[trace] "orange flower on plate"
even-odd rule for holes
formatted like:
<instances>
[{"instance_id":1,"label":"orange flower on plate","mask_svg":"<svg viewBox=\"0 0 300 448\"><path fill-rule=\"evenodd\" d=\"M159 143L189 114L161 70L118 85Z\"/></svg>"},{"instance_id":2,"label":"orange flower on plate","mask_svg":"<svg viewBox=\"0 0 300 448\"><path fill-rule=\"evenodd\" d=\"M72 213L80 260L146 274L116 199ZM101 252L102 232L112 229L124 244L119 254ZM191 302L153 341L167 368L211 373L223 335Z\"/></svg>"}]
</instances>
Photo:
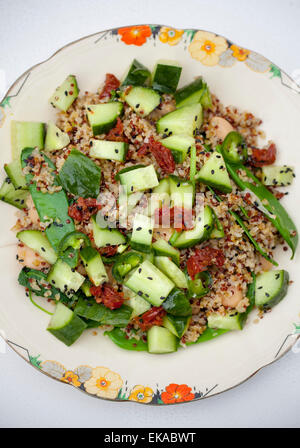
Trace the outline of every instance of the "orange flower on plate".
<instances>
[{"instance_id":1,"label":"orange flower on plate","mask_svg":"<svg viewBox=\"0 0 300 448\"><path fill-rule=\"evenodd\" d=\"M181 385L173 384L171 384L166 387L165 393L164 391L161 395L161 400L166 404L177 403L182 402L189 401L193 400L195 396L191 391L192 389L186 385L185 384Z\"/></svg>"},{"instance_id":2,"label":"orange flower on plate","mask_svg":"<svg viewBox=\"0 0 300 448\"><path fill-rule=\"evenodd\" d=\"M178 44L181 39L184 32L184 30L180 30L168 27L163 26L160 31L159 36L159 38L162 43L167 43L172 46Z\"/></svg>"},{"instance_id":3,"label":"orange flower on plate","mask_svg":"<svg viewBox=\"0 0 300 448\"><path fill-rule=\"evenodd\" d=\"M71 384L76 387L80 387L81 383L78 381L79 377L71 371L66 371L61 379L61 381L65 382L66 383Z\"/></svg>"},{"instance_id":4,"label":"orange flower on plate","mask_svg":"<svg viewBox=\"0 0 300 448\"><path fill-rule=\"evenodd\" d=\"M147 25L142 25L140 26L126 27L118 29L118 34L122 36L121 39L125 44L130 45L142 46L146 42L148 37L150 37L152 33L151 28Z\"/></svg>"},{"instance_id":5,"label":"orange flower on plate","mask_svg":"<svg viewBox=\"0 0 300 448\"><path fill-rule=\"evenodd\" d=\"M231 45L230 49L231 49L233 53L232 52L233 57L234 57L240 61L245 61L250 53L250 51L236 45Z\"/></svg>"}]
</instances>

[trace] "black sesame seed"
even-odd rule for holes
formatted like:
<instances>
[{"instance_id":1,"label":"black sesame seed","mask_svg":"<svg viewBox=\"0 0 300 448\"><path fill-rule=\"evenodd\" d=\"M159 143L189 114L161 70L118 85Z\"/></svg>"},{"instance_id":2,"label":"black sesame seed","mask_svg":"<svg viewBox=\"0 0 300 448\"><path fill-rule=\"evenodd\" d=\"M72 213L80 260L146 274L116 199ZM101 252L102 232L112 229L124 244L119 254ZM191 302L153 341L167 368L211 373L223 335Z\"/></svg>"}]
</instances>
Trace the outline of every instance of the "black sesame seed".
<instances>
[{"instance_id":1,"label":"black sesame seed","mask_svg":"<svg viewBox=\"0 0 300 448\"><path fill-rule=\"evenodd\" d=\"M154 279L151 277L147 277L147 279L152 280Z\"/></svg>"},{"instance_id":2,"label":"black sesame seed","mask_svg":"<svg viewBox=\"0 0 300 448\"><path fill-rule=\"evenodd\" d=\"M150 229L148 230L149 234L152 234L152 229Z\"/></svg>"},{"instance_id":3,"label":"black sesame seed","mask_svg":"<svg viewBox=\"0 0 300 448\"><path fill-rule=\"evenodd\" d=\"M138 231L142 230L142 227L138 227L137 229L136 227L136 231Z\"/></svg>"},{"instance_id":4,"label":"black sesame seed","mask_svg":"<svg viewBox=\"0 0 300 448\"><path fill-rule=\"evenodd\" d=\"M118 153L120 151L117 149L115 149L115 153Z\"/></svg>"},{"instance_id":5,"label":"black sesame seed","mask_svg":"<svg viewBox=\"0 0 300 448\"><path fill-rule=\"evenodd\" d=\"M211 174L214 174L216 172L213 170L211 170Z\"/></svg>"},{"instance_id":6,"label":"black sesame seed","mask_svg":"<svg viewBox=\"0 0 300 448\"><path fill-rule=\"evenodd\" d=\"M46 251L44 247L41 247L41 249L43 252L47 252Z\"/></svg>"}]
</instances>

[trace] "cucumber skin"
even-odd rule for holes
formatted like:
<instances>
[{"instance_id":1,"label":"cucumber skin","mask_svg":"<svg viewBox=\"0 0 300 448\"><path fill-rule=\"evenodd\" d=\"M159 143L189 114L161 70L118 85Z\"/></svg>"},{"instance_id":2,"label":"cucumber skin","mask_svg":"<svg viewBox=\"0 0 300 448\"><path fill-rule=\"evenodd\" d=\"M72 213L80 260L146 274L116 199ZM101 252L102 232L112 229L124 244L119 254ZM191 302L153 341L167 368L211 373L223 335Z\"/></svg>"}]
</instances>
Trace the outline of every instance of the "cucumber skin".
<instances>
[{"instance_id":1,"label":"cucumber skin","mask_svg":"<svg viewBox=\"0 0 300 448\"><path fill-rule=\"evenodd\" d=\"M140 252L147 253L151 253L151 244L150 246L140 243L132 241L130 243L131 248Z\"/></svg>"},{"instance_id":2,"label":"cucumber skin","mask_svg":"<svg viewBox=\"0 0 300 448\"><path fill-rule=\"evenodd\" d=\"M199 103L203 92L204 87L204 83L202 78L200 77L194 81L178 90L175 94L176 107L178 108L186 105L186 100L197 92L199 92Z\"/></svg>"},{"instance_id":3,"label":"cucumber skin","mask_svg":"<svg viewBox=\"0 0 300 448\"><path fill-rule=\"evenodd\" d=\"M280 302L286 296L289 284L289 274L287 271L283 270L283 279L282 283L283 283L282 287L277 295L272 299L266 303L262 305L256 305L259 309L266 310L268 310L272 308Z\"/></svg>"},{"instance_id":4,"label":"cucumber skin","mask_svg":"<svg viewBox=\"0 0 300 448\"><path fill-rule=\"evenodd\" d=\"M177 351L178 344L176 336L167 329L163 327L153 326L147 333L148 348L148 352L154 354L161 354L172 353ZM159 335L160 343L158 343L157 336L156 332L160 333ZM168 338L167 344L162 348L162 343L166 343L166 338ZM153 339L156 339L154 346L158 348L153 348ZM159 350L156 349L159 348Z\"/></svg>"},{"instance_id":5,"label":"cucumber skin","mask_svg":"<svg viewBox=\"0 0 300 448\"><path fill-rule=\"evenodd\" d=\"M122 81L121 86L125 86L129 85L136 86L144 86L147 80L150 78L151 74L150 72L145 66L135 59L134 59L132 63L129 68L124 80Z\"/></svg>"},{"instance_id":6,"label":"cucumber skin","mask_svg":"<svg viewBox=\"0 0 300 448\"><path fill-rule=\"evenodd\" d=\"M66 345L70 346L80 337L83 332L87 327L87 324L74 313L70 321L65 328L57 329L53 329L49 327L47 329L50 333Z\"/></svg>"},{"instance_id":7,"label":"cucumber skin","mask_svg":"<svg viewBox=\"0 0 300 448\"><path fill-rule=\"evenodd\" d=\"M176 91L182 71L182 67L178 66L171 65L158 63L155 70L153 78L152 87L153 89L158 91L162 93L167 93L172 94Z\"/></svg>"}]
</instances>

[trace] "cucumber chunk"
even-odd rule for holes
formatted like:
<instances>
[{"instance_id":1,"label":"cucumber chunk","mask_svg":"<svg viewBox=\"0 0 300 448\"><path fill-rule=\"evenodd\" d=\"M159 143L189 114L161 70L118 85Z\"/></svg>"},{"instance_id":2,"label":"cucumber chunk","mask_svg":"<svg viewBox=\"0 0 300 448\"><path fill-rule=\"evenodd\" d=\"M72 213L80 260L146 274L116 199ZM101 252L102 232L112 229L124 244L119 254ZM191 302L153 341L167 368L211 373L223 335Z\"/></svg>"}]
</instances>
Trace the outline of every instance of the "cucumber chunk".
<instances>
[{"instance_id":1,"label":"cucumber chunk","mask_svg":"<svg viewBox=\"0 0 300 448\"><path fill-rule=\"evenodd\" d=\"M291 185L295 176L293 168L289 166L283 165L285 166L266 166L262 167L262 183L267 186L287 186Z\"/></svg>"},{"instance_id":2,"label":"cucumber chunk","mask_svg":"<svg viewBox=\"0 0 300 448\"><path fill-rule=\"evenodd\" d=\"M46 235L42 232L38 230L24 230L16 234L17 238L27 246L32 249L36 252L46 261L51 264L55 263L57 259L56 253L50 244Z\"/></svg>"},{"instance_id":3,"label":"cucumber chunk","mask_svg":"<svg viewBox=\"0 0 300 448\"><path fill-rule=\"evenodd\" d=\"M197 174L196 173L195 179L203 183L219 190L225 193L230 193L232 190L232 188L230 180L223 157L219 152L213 152Z\"/></svg>"},{"instance_id":4,"label":"cucumber chunk","mask_svg":"<svg viewBox=\"0 0 300 448\"><path fill-rule=\"evenodd\" d=\"M175 265L179 265L180 261L180 251L171 246L166 240L162 239L159 239L153 243L152 247L154 251L157 256L162 256L169 257L177 264Z\"/></svg>"},{"instance_id":5,"label":"cucumber chunk","mask_svg":"<svg viewBox=\"0 0 300 448\"><path fill-rule=\"evenodd\" d=\"M193 105L186 106L171 112L165 115L157 121L157 132L160 134L186 134L192 137L197 127L199 129L202 123L202 108L201 104L191 104Z\"/></svg>"},{"instance_id":6,"label":"cucumber chunk","mask_svg":"<svg viewBox=\"0 0 300 448\"><path fill-rule=\"evenodd\" d=\"M179 89L175 94L176 107L178 108L196 103L199 103L203 94L205 86L203 79L199 77L189 84Z\"/></svg>"},{"instance_id":7,"label":"cucumber chunk","mask_svg":"<svg viewBox=\"0 0 300 448\"><path fill-rule=\"evenodd\" d=\"M147 333L148 352L154 354L163 354L175 352L177 351L177 337L166 328L157 326L153 326Z\"/></svg>"},{"instance_id":8,"label":"cucumber chunk","mask_svg":"<svg viewBox=\"0 0 300 448\"><path fill-rule=\"evenodd\" d=\"M51 269L47 277L47 281L54 286L59 289L68 296L72 296L81 286L85 280L85 277L73 269L66 263L58 259Z\"/></svg>"},{"instance_id":9,"label":"cucumber chunk","mask_svg":"<svg viewBox=\"0 0 300 448\"><path fill-rule=\"evenodd\" d=\"M156 256L154 260L155 265L174 282L177 287L183 289L188 287L187 281L185 275L177 265L167 257L161 256Z\"/></svg>"},{"instance_id":10,"label":"cucumber chunk","mask_svg":"<svg viewBox=\"0 0 300 448\"><path fill-rule=\"evenodd\" d=\"M166 299L163 304L164 309L171 315L184 317L192 315L192 308L188 299L184 292L177 288L174 288L170 293Z\"/></svg>"},{"instance_id":11,"label":"cucumber chunk","mask_svg":"<svg viewBox=\"0 0 300 448\"><path fill-rule=\"evenodd\" d=\"M164 193L168 194L170 193L169 178L167 177L161 180L160 179L158 186L157 186L153 189L153 193Z\"/></svg>"},{"instance_id":12,"label":"cucumber chunk","mask_svg":"<svg viewBox=\"0 0 300 448\"><path fill-rule=\"evenodd\" d=\"M8 177L7 177L1 186L0 191L0 200L1 200L9 204L14 206L19 209L24 209L27 207L26 204L26 200L29 194L28 190L18 189L15 188L10 178Z\"/></svg>"},{"instance_id":13,"label":"cucumber chunk","mask_svg":"<svg viewBox=\"0 0 300 448\"><path fill-rule=\"evenodd\" d=\"M93 284L89 281L91 280L86 279L83 284L82 283L81 289L87 298L88 297L92 297L92 293L91 293L90 289L92 285Z\"/></svg>"},{"instance_id":14,"label":"cucumber chunk","mask_svg":"<svg viewBox=\"0 0 300 448\"><path fill-rule=\"evenodd\" d=\"M90 156L94 158L99 159L113 160L123 162L126 160L126 156L128 149L128 143L122 142L117 142L101 140L91 140L90 152Z\"/></svg>"},{"instance_id":15,"label":"cucumber chunk","mask_svg":"<svg viewBox=\"0 0 300 448\"><path fill-rule=\"evenodd\" d=\"M136 294L128 288L125 287L123 288L126 299L126 304L130 307L132 308L132 313L131 318L141 315L148 311L151 307L151 304L143 298Z\"/></svg>"},{"instance_id":16,"label":"cucumber chunk","mask_svg":"<svg viewBox=\"0 0 300 448\"><path fill-rule=\"evenodd\" d=\"M62 111L66 112L72 104L77 97L78 97L79 91L76 78L72 75L69 75L61 85L56 89L54 93L51 97L49 101L52 106L61 110Z\"/></svg>"},{"instance_id":17,"label":"cucumber chunk","mask_svg":"<svg viewBox=\"0 0 300 448\"><path fill-rule=\"evenodd\" d=\"M214 226L214 215L212 210L209 206L205 206L203 211L198 214L195 219L195 225L193 229L184 231L176 238L172 245L177 248L184 248L191 247L209 238L211 234L212 230Z\"/></svg>"},{"instance_id":18,"label":"cucumber chunk","mask_svg":"<svg viewBox=\"0 0 300 448\"><path fill-rule=\"evenodd\" d=\"M112 102L110 103L103 103L95 105L91 105L87 106L87 115L89 123L92 128L93 134L94 136L106 133L115 126L118 117L122 114L123 110L123 104L120 102Z\"/></svg>"},{"instance_id":19,"label":"cucumber chunk","mask_svg":"<svg viewBox=\"0 0 300 448\"><path fill-rule=\"evenodd\" d=\"M36 122L14 121L14 119L11 123L11 133L12 155L14 160L20 160L21 153L24 148L29 147L43 149L44 147L45 125L44 123Z\"/></svg>"},{"instance_id":20,"label":"cucumber chunk","mask_svg":"<svg viewBox=\"0 0 300 448\"><path fill-rule=\"evenodd\" d=\"M172 61L166 61L162 62L158 62L155 67L153 73L152 81L152 85L153 89L157 90L162 93L169 93L173 94L176 90L178 85L182 70L182 67Z\"/></svg>"},{"instance_id":21,"label":"cucumber chunk","mask_svg":"<svg viewBox=\"0 0 300 448\"><path fill-rule=\"evenodd\" d=\"M263 309L269 309L273 307L277 304L286 296L289 284L289 275L287 271L283 270L272 270L267 272L264 272L256 277L255 294L255 304L258 308Z\"/></svg>"},{"instance_id":22,"label":"cucumber chunk","mask_svg":"<svg viewBox=\"0 0 300 448\"><path fill-rule=\"evenodd\" d=\"M228 330L242 330L245 319L244 313L230 312L232 313L227 313L224 315L222 315L218 313L213 313L208 316L207 323L208 327L211 328L221 329Z\"/></svg>"},{"instance_id":23,"label":"cucumber chunk","mask_svg":"<svg viewBox=\"0 0 300 448\"><path fill-rule=\"evenodd\" d=\"M190 317L177 317L170 315L166 315L163 319L163 326L166 328L177 337L181 339L188 327L191 319Z\"/></svg>"},{"instance_id":24,"label":"cucumber chunk","mask_svg":"<svg viewBox=\"0 0 300 448\"><path fill-rule=\"evenodd\" d=\"M160 143L171 150L175 163L183 163L186 158L188 152L195 143L194 138L188 135L181 134L179 135L172 135L168 137L161 139Z\"/></svg>"},{"instance_id":25,"label":"cucumber chunk","mask_svg":"<svg viewBox=\"0 0 300 448\"><path fill-rule=\"evenodd\" d=\"M16 189L20 189L21 188L26 190L27 188L25 177L22 172L20 160L14 160L8 164L4 164L4 169L11 181L12 181L13 185Z\"/></svg>"},{"instance_id":26,"label":"cucumber chunk","mask_svg":"<svg viewBox=\"0 0 300 448\"><path fill-rule=\"evenodd\" d=\"M154 225L154 221L153 219L141 214L136 214L134 218L133 225L133 230L131 239L130 244L133 249L143 252L149 253L151 250L152 238Z\"/></svg>"},{"instance_id":27,"label":"cucumber chunk","mask_svg":"<svg viewBox=\"0 0 300 448\"><path fill-rule=\"evenodd\" d=\"M143 86L150 77L151 75L150 71L142 64L138 61L134 59L128 71L123 80L121 85L124 86L130 85L135 86Z\"/></svg>"},{"instance_id":28,"label":"cucumber chunk","mask_svg":"<svg viewBox=\"0 0 300 448\"><path fill-rule=\"evenodd\" d=\"M118 230L116 229L106 228L102 228L97 224L96 219L95 217L92 217L93 234L94 240L96 247L100 248L109 245L122 245L126 243L126 239L124 235Z\"/></svg>"},{"instance_id":29,"label":"cucumber chunk","mask_svg":"<svg viewBox=\"0 0 300 448\"><path fill-rule=\"evenodd\" d=\"M99 286L104 282L108 281L108 276L100 255L98 251L94 248L90 246L83 248L80 252L80 256L84 264L85 269L90 279L95 286Z\"/></svg>"},{"instance_id":30,"label":"cucumber chunk","mask_svg":"<svg viewBox=\"0 0 300 448\"><path fill-rule=\"evenodd\" d=\"M128 194L138 191L142 191L156 187L159 183L156 172L153 165L150 165L146 167L139 167L125 172L119 173L119 177L121 185L124 185Z\"/></svg>"},{"instance_id":31,"label":"cucumber chunk","mask_svg":"<svg viewBox=\"0 0 300 448\"><path fill-rule=\"evenodd\" d=\"M71 310L61 303L57 303L55 311L51 319L47 330L54 336L66 345L70 346L80 337L83 332L87 327L86 323L81 319Z\"/></svg>"},{"instance_id":32,"label":"cucumber chunk","mask_svg":"<svg viewBox=\"0 0 300 448\"><path fill-rule=\"evenodd\" d=\"M182 180L181 178L171 175L169 177L170 193L171 203L173 207L177 207L181 209L191 210L193 206L194 192L194 188L192 182L186 180Z\"/></svg>"},{"instance_id":33,"label":"cucumber chunk","mask_svg":"<svg viewBox=\"0 0 300 448\"><path fill-rule=\"evenodd\" d=\"M175 285L171 280L149 261L145 260L140 266L130 273L129 277L125 283L125 286L129 288L137 294L155 306L160 306L164 302L171 291Z\"/></svg>"},{"instance_id":34,"label":"cucumber chunk","mask_svg":"<svg viewBox=\"0 0 300 448\"><path fill-rule=\"evenodd\" d=\"M68 134L62 131L52 122L48 122L46 135L45 142L45 150L50 151L54 151L62 149L68 146L70 142L70 139Z\"/></svg>"},{"instance_id":35,"label":"cucumber chunk","mask_svg":"<svg viewBox=\"0 0 300 448\"><path fill-rule=\"evenodd\" d=\"M159 105L161 100L160 95L151 88L143 87L137 87L131 88L128 94L125 94L125 101L139 116L144 117L148 115Z\"/></svg>"}]
</instances>

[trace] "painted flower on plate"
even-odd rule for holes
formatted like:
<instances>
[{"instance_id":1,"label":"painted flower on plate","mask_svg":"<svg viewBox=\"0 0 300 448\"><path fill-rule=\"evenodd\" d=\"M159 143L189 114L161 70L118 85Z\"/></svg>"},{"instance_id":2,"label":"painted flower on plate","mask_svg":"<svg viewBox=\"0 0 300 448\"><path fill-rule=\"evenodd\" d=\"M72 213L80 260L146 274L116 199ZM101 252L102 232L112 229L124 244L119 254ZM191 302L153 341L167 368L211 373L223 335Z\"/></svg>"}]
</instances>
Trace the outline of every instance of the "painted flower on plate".
<instances>
[{"instance_id":1,"label":"painted flower on plate","mask_svg":"<svg viewBox=\"0 0 300 448\"><path fill-rule=\"evenodd\" d=\"M132 390L129 396L129 400L144 403L148 403L152 401L153 396L154 392L153 391L150 387L145 387L140 385L136 385Z\"/></svg>"},{"instance_id":2,"label":"painted flower on plate","mask_svg":"<svg viewBox=\"0 0 300 448\"><path fill-rule=\"evenodd\" d=\"M71 384L76 387L80 387L81 384L78 377L74 372L70 371L66 371L64 375L60 380L66 383Z\"/></svg>"},{"instance_id":3,"label":"painted flower on plate","mask_svg":"<svg viewBox=\"0 0 300 448\"><path fill-rule=\"evenodd\" d=\"M230 49L232 50L232 56L238 60L241 61L245 61L249 55L250 53L250 51L236 45L231 45Z\"/></svg>"},{"instance_id":4,"label":"painted flower on plate","mask_svg":"<svg viewBox=\"0 0 300 448\"><path fill-rule=\"evenodd\" d=\"M248 57L245 63L248 67L254 71L261 73L263 73L269 71L271 67L271 65L270 61L263 56L257 53L253 52L251 52Z\"/></svg>"},{"instance_id":5,"label":"painted flower on plate","mask_svg":"<svg viewBox=\"0 0 300 448\"><path fill-rule=\"evenodd\" d=\"M220 55L225 52L228 47L226 40L222 37L209 32L202 31L198 31L194 36L193 40L189 46L189 51L191 55L194 59L198 60L205 65L209 66L213 66L218 64Z\"/></svg>"},{"instance_id":6,"label":"painted flower on plate","mask_svg":"<svg viewBox=\"0 0 300 448\"><path fill-rule=\"evenodd\" d=\"M61 364L55 361L46 361L40 364L40 366L42 371L55 378L60 380L64 375L66 371L65 367Z\"/></svg>"},{"instance_id":7,"label":"painted flower on plate","mask_svg":"<svg viewBox=\"0 0 300 448\"><path fill-rule=\"evenodd\" d=\"M92 375L90 379L84 383L85 390L90 394L103 398L111 399L115 399L118 395L119 391L123 385L123 381L119 374L116 373L105 367L97 367L92 370Z\"/></svg>"},{"instance_id":8,"label":"painted flower on plate","mask_svg":"<svg viewBox=\"0 0 300 448\"><path fill-rule=\"evenodd\" d=\"M150 37L152 33L151 28L147 25L140 25L142 26L138 26L126 27L118 29L118 33L121 37L121 39L125 44L130 45L142 46L146 42L148 37Z\"/></svg>"},{"instance_id":9,"label":"painted flower on plate","mask_svg":"<svg viewBox=\"0 0 300 448\"><path fill-rule=\"evenodd\" d=\"M194 399L195 395L191 392L191 388L184 384L180 385L175 384L171 384L166 387L166 388L164 392L162 392L161 396L161 400L166 404L177 403L181 402L190 401Z\"/></svg>"},{"instance_id":10,"label":"painted flower on plate","mask_svg":"<svg viewBox=\"0 0 300 448\"><path fill-rule=\"evenodd\" d=\"M184 32L184 30L180 30L164 26L160 28L159 39L162 43L167 43L172 46L177 45L180 41Z\"/></svg>"}]
</instances>

